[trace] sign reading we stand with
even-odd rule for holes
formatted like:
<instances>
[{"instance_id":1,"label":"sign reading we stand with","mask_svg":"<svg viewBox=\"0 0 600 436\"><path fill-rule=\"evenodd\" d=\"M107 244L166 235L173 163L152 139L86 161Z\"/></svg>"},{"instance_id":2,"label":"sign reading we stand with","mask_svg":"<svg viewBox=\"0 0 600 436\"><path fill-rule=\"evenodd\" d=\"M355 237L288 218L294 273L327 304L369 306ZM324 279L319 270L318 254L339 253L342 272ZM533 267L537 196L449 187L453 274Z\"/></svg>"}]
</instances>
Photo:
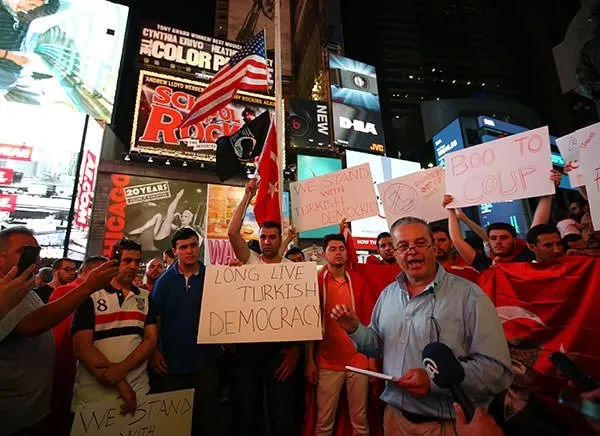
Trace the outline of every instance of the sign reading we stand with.
<instances>
[{"instance_id":1,"label":"sign reading we stand with","mask_svg":"<svg viewBox=\"0 0 600 436\"><path fill-rule=\"evenodd\" d=\"M548 127L543 127L447 154L445 176L447 193L454 197L451 207L462 207L555 194L555 188L550 176L552 165Z\"/></svg>"},{"instance_id":2,"label":"sign reading we stand with","mask_svg":"<svg viewBox=\"0 0 600 436\"><path fill-rule=\"evenodd\" d=\"M340 223L344 218L349 221L378 215L378 205L372 175L368 163L302 181L295 182L290 184L290 189L292 209L292 220L297 231L305 231Z\"/></svg>"}]
</instances>

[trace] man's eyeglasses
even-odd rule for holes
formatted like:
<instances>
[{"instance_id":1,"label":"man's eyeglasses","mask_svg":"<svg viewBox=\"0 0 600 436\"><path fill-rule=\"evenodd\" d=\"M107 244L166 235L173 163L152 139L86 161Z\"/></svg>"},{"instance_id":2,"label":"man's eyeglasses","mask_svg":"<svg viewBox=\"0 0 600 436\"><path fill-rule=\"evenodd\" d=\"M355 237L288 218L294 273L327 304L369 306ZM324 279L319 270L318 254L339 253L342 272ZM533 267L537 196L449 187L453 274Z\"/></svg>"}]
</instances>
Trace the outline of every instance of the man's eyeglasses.
<instances>
[{"instance_id":1,"label":"man's eyeglasses","mask_svg":"<svg viewBox=\"0 0 600 436\"><path fill-rule=\"evenodd\" d=\"M401 243L395 248L395 252L402 255L408 253L412 248L416 251L421 251L428 248L430 248L433 246L429 242L424 240L421 240L416 242L412 245L405 243Z\"/></svg>"}]
</instances>

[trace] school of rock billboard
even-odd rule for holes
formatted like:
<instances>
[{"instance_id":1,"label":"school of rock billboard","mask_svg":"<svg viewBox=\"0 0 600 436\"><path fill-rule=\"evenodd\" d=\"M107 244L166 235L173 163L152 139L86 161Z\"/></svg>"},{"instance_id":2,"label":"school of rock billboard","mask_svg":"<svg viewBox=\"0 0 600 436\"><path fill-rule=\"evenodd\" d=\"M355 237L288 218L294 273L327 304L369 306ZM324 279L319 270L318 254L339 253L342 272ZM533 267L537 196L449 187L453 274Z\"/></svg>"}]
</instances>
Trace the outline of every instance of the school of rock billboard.
<instances>
[{"instance_id":1,"label":"school of rock billboard","mask_svg":"<svg viewBox=\"0 0 600 436\"><path fill-rule=\"evenodd\" d=\"M385 155L385 148L383 126L381 116L375 67L367 64L330 53L329 60L330 84L335 144L341 147L367 152Z\"/></svg>"},{"instance_id":2,"label":"school of rock billboard","mask_svg":"<svg viewBox=\"0 0 600 436\"><path fill-rule=\"evenodd\" d=\"M207 199L207 185L201 183L117 174L111 174L108 205L106 214L103 250L105 256L110 256L111 249L115 242L124 237L141 242L145 258L160 257L161 252L171 247L171 237L177 229L188 226L197 231L203 241L205 233L205 219Z\"/></svg>"},{"instance_id":3,"label":"school of rock billboard","mask_svg":"<svg viewBox=\"0 0 600 436\"><path fill-rule=\"evenodd\" d=\"M73 111L84 112L95 118L109 122L111 118L128 16L128 7L104 0L48 0L44 2L0 2L0 49L9 51L7 55L0 59L0 108L6 102L15 102L33 105L49 105L66 107Z\"/></svg>"},{"instance_id":4,"label":"school of rock billboard","mask_svg":"<svg viewBox=\"0 0 600 436\"><path fill-rule=\"evenodd\" d=\"M290 99L287 130L289 133L289 145L294 148L331 148L329 133L329 121L328 106L326 102L296 99Z\"/></svg>"},{"instance_id":5,"label":"school of rock billboard","mask_svg":"<svg viewBox=\"0 0 600 436\"><path fill-rule=\"evenodd\" d=\"M217 113L182 130L179 129L179 125L192 108L196 99L208 83L190 80L148 71L140 71L130 150L185 159L215 162L216 140L222 136L229 136L239 130L252 114L257 115L274 106L274 99L268 96L240 91L231 103Z\"/></svg>"}]
</instances>

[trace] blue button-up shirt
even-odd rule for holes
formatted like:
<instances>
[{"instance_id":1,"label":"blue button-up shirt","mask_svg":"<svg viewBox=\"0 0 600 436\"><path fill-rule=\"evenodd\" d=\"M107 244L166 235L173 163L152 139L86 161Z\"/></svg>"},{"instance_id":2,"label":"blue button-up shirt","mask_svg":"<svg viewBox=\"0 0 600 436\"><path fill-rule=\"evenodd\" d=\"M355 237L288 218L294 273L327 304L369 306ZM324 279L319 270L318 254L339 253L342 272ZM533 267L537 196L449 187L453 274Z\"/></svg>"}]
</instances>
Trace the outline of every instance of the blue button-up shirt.
<instances>
[{"instance_id":1,"label":"blue button-up shirt","mask_svg":"<svg viewBox=\"0 0 600 436\"><path fill-rule=\"evenodd\" d=\"M513 378L509 351L502 327L492 302L478 286L471 282L447 272L440 265L432 283L422 292L411 298L407 290L405 273L401 273L394 282L387 286L379 297L373 312L370 327L361 325L351 336L359 351L369 356L383 359L383 373L399 378L412 368L424 368L421 355L423 349L427 344L438 340L451 348L463 365L466 376L461 386L475 404L487 406L494 395L508 388ZM422 398L414 397L391 382L387 382L381 398L386 403L409 412L446 419L454 417L450 391L438 388L432 381L430 394Z\"/></svg>"}]
</instances>

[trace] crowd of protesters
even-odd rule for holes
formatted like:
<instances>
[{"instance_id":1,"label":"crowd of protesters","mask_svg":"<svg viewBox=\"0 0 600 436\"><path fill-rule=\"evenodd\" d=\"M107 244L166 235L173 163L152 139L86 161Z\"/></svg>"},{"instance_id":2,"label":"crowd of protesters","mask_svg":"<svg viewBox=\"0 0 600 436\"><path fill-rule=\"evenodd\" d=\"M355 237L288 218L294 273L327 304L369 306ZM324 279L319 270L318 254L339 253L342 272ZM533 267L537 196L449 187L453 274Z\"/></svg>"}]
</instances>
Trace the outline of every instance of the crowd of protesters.
<instances>
[{"instance_id":1,"label":"crowd of protesters","mask_svg":"<svg viewBox=\"0 0 600 436\"><path fill-rule=\"evenodd\" d=\"M200 258L199 235L191 228L181 228L172 235L172 246L162 257L143 260L143 246L127 238L115 243L112 259L91 255L78 267L70 258L56 260L49 269L33 264L20 274L16 269L25 246L40 247L34 233L20 226L0 231L0 435L69 435L75 408L109 399L120 400L122 414L134 414L139 399L146 394L194 388L192 435L222 435L220 409L230 408L228 435L323 436L335 434L370 435L480 435L513 434L510 425L492 413L494 404L514 388L514 366L503 327L492 301L477 284L481 274L500 263L537 263L542 267L563 261L566 256L600 256L600 233L593 228L585 199L571 202L566 210L552 213L553 196L540 198L525 240L520 239L511 223L494 223L483 229L459 209L448 209L447 225L432 226L417 217L402 217L376 239L377 249L359 269L348 227L343 221L339 233L326 236L322 242L324 264L318 275L322 317L323 340L315 342L246 343L227 346L196 344L206 268ZM240 234L248 204L256 192L256 181L250 180L229 224L228 235L236 257L230 265L305 261L302 250L288 245L296 236L293 230L284 241L279 222L265 222L260 229L258 246L248 244ZM466 376L461 386L478 409L469 423L450 392L433 384L422 363L422 349L431 342L443 342L458 356ZM394 380L385 382L346 369L346 365L391 375ZM391 276L386 285L374 290L369 274ZM479 242L462 234L461 222L480 238ZM142 262L146 264L143 280L137 280ZM583 396L595 400L597 392L587 392ZM544 413L527 419L544 421ZM553 171L551 178L558 185L559 175ZM452 203L452 197L445 196L444 207Z\"/></svg>"}]
</instances>

